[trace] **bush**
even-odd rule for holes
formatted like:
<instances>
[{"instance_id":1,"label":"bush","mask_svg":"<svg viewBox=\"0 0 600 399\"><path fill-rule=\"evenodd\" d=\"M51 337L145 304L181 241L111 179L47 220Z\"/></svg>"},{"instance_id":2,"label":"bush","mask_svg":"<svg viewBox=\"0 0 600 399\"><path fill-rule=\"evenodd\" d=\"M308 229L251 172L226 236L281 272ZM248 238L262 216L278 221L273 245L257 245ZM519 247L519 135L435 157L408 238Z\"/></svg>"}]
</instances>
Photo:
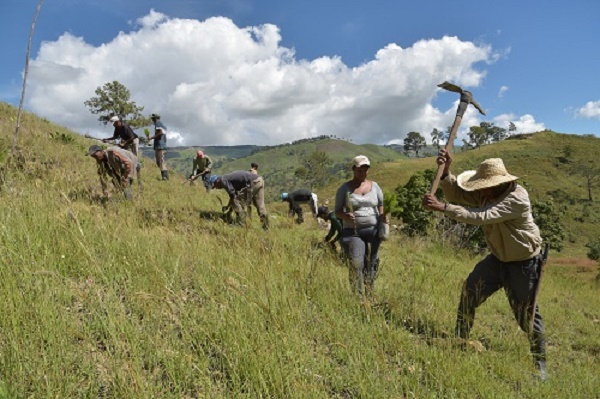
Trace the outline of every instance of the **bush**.
<instances>
[{"instance_id":1,"label":"bush","mask_svg":"<svg viewBox=\"0 0 600 399\"><path fill-rule=\"evenodd\" d=\"M549 243L551 249L553 249L559 252L563 249L563 242L565 238L565 233L564 228L561 222L561 217L565 214L566 206L556 206L551 198L545 201L534 201L532 204L532 211L535 222L538 226L542 237L545 242Z\"/></svg>"},{"instance_id":2,"label":"bush","mask_svg":"<svg viewBox=\"0 0 600 399\"><path fill-rule=\"evenodd\" d=\"M435 171L427 170L418 172L412 176L404 186L396 188L397 207L396 211L391 212L393 216L400 218L405 225L405 232L410 236L426 236L429 227L433 225L434 217L432 212L427 210L422 207L422 200L424 196L429 190L431 182L435 177Z\"/></svg>"},{"instance_id":3,"label":"bush","mask_svg":"<svg viewBox=\"0 0 600 399\"><path fill-rule=\"evenodd\" d=\"M587 254L588 258L592 260L599 261L600 259L600 241L593 241L586 244L586 246L589 250Z\"/></svg>"}]
</instances>

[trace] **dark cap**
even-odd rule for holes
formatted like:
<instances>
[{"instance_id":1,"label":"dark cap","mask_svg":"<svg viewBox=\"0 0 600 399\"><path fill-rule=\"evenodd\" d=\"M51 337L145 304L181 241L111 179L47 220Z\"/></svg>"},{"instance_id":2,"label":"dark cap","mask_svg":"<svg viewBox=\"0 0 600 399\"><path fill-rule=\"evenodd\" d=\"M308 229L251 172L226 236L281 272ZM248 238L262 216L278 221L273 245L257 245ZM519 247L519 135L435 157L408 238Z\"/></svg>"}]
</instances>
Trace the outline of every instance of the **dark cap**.
<instances>
[{"instance_id":1,"label":"dark cap","mask_svg":"<svg viewBox=\"0 0 600 399\"><path fill-rule=\"evenodd\" d=\"M93 145L89 147L88 152L87 152L89 156L93 156L96 152L101 151L104 149L98 145Z\"/></svg>"},{"instance_id":2,"label":"dark cap","mask_svg":"<svg viewBox=\"0 0 600 399\"><path fill-rule=\"evenodd\" d=\"M160 115L154 113L150 115L151 119L160 119Z\"/></svg>"},{"instance_id":3,"label":"dark cap","mask_svg":"<svg viewBox=\"0 0 600 399\"><path fill-rule=\"evenodd\" d=\"M324 216L328 214L329 212L328 208L324 206L319 206L318 209L317 216Z\"/></svg>"},{"instance_id":4,"label":"dark cap","mask_svg":"<svg viewBox=\"0 0 600 399\"><path fill-rule=\"evenodd\" d=\"M251 167L256 168L258 167L258 163L254 162L252 162L251 165Z\"/></svg>"}]
</instances>

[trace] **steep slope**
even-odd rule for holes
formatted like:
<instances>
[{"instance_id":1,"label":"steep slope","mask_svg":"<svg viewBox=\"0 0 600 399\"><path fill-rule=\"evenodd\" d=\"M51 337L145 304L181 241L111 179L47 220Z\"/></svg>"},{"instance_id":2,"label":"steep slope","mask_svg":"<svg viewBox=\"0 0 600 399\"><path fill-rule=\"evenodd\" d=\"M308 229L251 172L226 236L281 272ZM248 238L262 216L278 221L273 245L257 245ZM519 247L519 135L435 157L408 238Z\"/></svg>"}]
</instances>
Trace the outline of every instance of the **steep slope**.
<instances>
[{"instance_id":1,"label":"steep slope","mask_svg":"<svg viewBox=\"0 0 600 399\"><path fill-rule=\"evenodd\" d=\"M382 246L380 268L373 301L359 301L348 289L348 270L338 259L315 244L327 233L310 217L302 226L290 222L281 203L270 203L271 229L263 233L256 216L246 229L227 225L221 219L219 199L225 195L181 184L183 177L175 174L170 181L160 181L156 167L148 161L143 168L144 192L134 186L135 201L124 202L118 192L106 203L98 195L98 182L93 159L84 155L90 141L29 113L24 116L19 155L8 165L7 152L14 128L14 108L0 104L0 290L3 296L0 307L0 398L50 397L67 398L258 398L374 398L411 397L484 398L596 397L600 386L597 370L600 337L596 265L580 261L574 266L551 259L540 298L548 333L550 378L544 385L531 382L532 367L525 334L518 330L502 293L491 298L479 309L471 343L464 351L452 337L456 301L463 280L476 258L438 243L393 234ZM374 164L375 178L392 187L433 159ZM458 154L457 170L470 161L469 154Z\"/></svg>"}]
</instances>

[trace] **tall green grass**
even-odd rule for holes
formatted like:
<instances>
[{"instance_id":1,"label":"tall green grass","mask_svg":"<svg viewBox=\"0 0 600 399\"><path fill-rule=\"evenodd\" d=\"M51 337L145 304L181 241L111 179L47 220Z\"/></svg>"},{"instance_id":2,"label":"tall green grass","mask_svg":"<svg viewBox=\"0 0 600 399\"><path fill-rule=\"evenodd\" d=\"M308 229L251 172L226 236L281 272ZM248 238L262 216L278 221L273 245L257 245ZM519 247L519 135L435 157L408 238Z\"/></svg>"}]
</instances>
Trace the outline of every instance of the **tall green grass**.
<instances>
[{"instance_id":1,"label":"tall green grass","mask_svg":"<svg viewBox=\"0 0 600 399\"><path fill-rule=\"evenodd\" d=\"M143 168L144 193L134 188L135 202L123 201L118 193L106 205L97 200L98 183L93 160L83 154L89 143L73 134L73 141L48 138L47 131L62 129L28 115L21 145L22 162L2 165L5 177L0 190L0 249L3 261L0 271L0 398L444 398L595 398L600 390L598 371L600 348L597 267L581 260L578 266L550 262L539 301L548 332L549 380L542 385L532 378L533 368L525 335L517 327L503 293L496 294L479 309L473 335L482 345L461 350L451 338L460 285L478 258L425 239L410 239L394 233L381 249L381 269L373 302L362 301L349 291L348 270L328 252L314 245L327 233L312 219L299 226L287 218L285 204L269 203L272 229L263 233L256 213L249 228L231 227L218 218L220 192L205 193L201 187L182 185L183 177L175 176L164 183L150 159ZM1 123L3 141L10 133L10 123Z\"/></svg>"}]
</instances>

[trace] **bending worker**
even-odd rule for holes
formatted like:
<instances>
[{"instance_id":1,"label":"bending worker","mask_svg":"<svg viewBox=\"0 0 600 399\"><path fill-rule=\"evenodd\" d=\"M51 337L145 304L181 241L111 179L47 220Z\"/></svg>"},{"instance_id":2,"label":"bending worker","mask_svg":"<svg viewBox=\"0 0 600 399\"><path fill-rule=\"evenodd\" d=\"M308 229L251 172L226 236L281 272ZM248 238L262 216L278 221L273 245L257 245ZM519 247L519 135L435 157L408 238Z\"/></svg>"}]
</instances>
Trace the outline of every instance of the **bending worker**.
<instances>
[{"instance_id":1,"label":"bending worker","mask_svg":"<svg viewBox=\"0 0 600 399\"><path fill-rule=\"evenodd\" d=\"M317 201L318 199L316 194L307 189L301 189L288 193L285 192L281 194L281 200L289 203L289 216L293 218L297 214L297 224L303 223L304 220L303 215L303 211L301 205L308 203L312 213L315 218L317 215Z\"/></svg>"},{"instance_id":2,"label":"bending worker","mask_svg":"<svg viewBox=\"0 0 600 399\"><path fill-rule=\"evenodd\" d=\"M328 233L324 239L324 242L329 244L333 251L336 251L336 242L340 241L342 236L343 225L339 218L336 216L334 211L329 211L327 207L323 206L318 208L317 216L326 221L330 222L330 228Z\"/></svg>"},{"instance_id":3,"label":"bending worker","mask_svg":"<svg viewBox=\"0 0 600 399\"><path fill-rule=\"evenodd\" d=\"M127 200L132 200L133 196L131 186L133 179L137 178L136 167L138 160L134 154L124 149L117 147L111 147L106 150L97 145L92 145L88 150L88 155L94 158L97 163L97 168L104 196L108 197L107 177L111 178L114 186L122 190Z\"/></svg>"},{"instance_id":4,"label":"bending worker","mask_svg":"<svg viewBox=\"0 0 600 399\"><path fill-rule=\"evenodd\" d=\"M245 205L252 202L256 208L261 220L263 229L267 230L269 225L268 214L264 202L264 182L262 177L243 170L239 170L234 172L220 176L216 175L211 176L210 182L212 188L219 189L224 189L229 195L229 203L225 208L229 207L234 210L237 216L237 222L240 224L246 224L246 213L244 209Z\"/></svg>"}]
</instances>

